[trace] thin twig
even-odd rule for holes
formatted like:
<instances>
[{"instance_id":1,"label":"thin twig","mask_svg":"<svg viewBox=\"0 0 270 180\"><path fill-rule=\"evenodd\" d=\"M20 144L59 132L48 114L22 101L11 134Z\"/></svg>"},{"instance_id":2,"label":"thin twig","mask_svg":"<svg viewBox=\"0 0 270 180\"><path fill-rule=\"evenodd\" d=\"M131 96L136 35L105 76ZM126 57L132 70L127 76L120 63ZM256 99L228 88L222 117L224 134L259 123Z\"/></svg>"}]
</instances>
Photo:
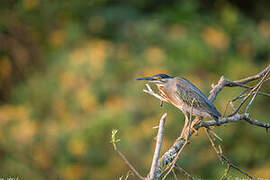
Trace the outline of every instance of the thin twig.
<instances>
[{"instance_id":1,"label":"thin twig","mask_svg":"<svg viewBox=\"0 0 270 180\"><path fill-rule=\"evenodd\" d=\"M223 141L222 138L219 137L212 129L208 128L208 131L215 136L218 140Z\"/></svg>"},{"instance_id":2,"label":"thin twig","mask_svg":"<svg viewBox=\"0 0 270 180\"><path fill-rule=\"evenodd\" d=\"M234 115L238 112L241 107L246 101L253 92L258 88L259 88L264 81L264 80L268 74L269 72L268 70L264 75L264 76L258 84L246 95L248 96L245 96L245 97L241 102L234 112L230 115L228 116L233 116Z\"/></svg>"},{"instance_id":3,"label":"thin twig","mask_svg":"<svg viewBox=\"0 0 270 180\"><path fill-rule=\"evenodd\" d=\"M210 142L213 148L217 154L220 161L222 162L222 159L220 155L220 152L216 147L209 133L207 128L205 128L205 131Z\"/></svg>"},{"instance_id":4,"label":"thin twig","mask_svg":"<svg viewBox=\"0 0 270 180\"><path fill-rule=\"evenodd\" d=\"M174 170L175 169L172 170L174 177L175 178L173 179L178 180L177 176Z\"/></svg>"},{"instance_id":5,"label":"thin twig","mask_svg":"<svg viewBox=\"0 0 270 180\"><path fill-rule=\"evenodd\" d=\"M237 122L241 120L244 120L253 125L254 125L265 128L270 128L270 123L262 122L258 122L260 121L249 118L249 114L245 113L246 114L237 114L233 116L229 117L227 117L219 119L219 123L222 124L224 124L232 122ZM214 120L209 120L211 121L203 121L203 122L199 124L194 127L196 130L201 127L206 127L215 126L219 124Z\"/></svg>"},{"instance_id":6,"label":"thin twig","mask_svg":"<svg viewBox=\"0 0 270 180\"><path fill-rule=\"evenodd\" d=\"M247 78L242 79L234 81L231 81L227 79L222 76L216 85L212 84L212 91L211 89L210 94L208 98L212 103L214 101L217 95L225 86L232 87L238 86L242 87L241 85L245 84L249 82L260 78L266 74L266 73L270 71L270 66L269 64L266 68L259 73L255 75L247 77Z\"/></svg>"},{"instance_id":7,"label":"thin twig","mask_svg":"<svg viewBox=\"0 0 270 180\"><path fill-rule=\"evenodd\" d=\"M153 91L150 86L151 85L146 84L147 90L145 89L143 89L143 92L147 93L154 96L155 97L159 99L164 102L167 102L167 100L158 94Z\"/></svg>"},{"instance_id":8,"label":"thin twig","mask_svg":"<svg viewBox=\"0 0 270 180\"><path fill-rule=\"evenodd\" d=\"M175 164L176 169L180 170L179 171L190 179L193 180L197 180L197 179L193 177L186 171L180 166L177 164Z\"/></svg>"},{"instance_id":9,"label":"thin twig","mask_svg":"<svg viewBox=\"0 0 270 180\"><path fill-rule=\"evenodd\" d=\"M246 78L235 81L234 82L238 83L245 84L251 81L258 79L263 76L265 76L263 75L270 71L270 65L268 65L264 70L257 74L256 75L250 76Z\"/></svg>"},{"instance_id":10,"label":"thin twig","mask_svg":"<svg viewBox=\"0 0 270 180\"><path fill-rule=\"evenodd\" d=\"M248 94L244 94L249 90L247 89L243 90L238 96L234 97L231 101L233 102L246 96Z\"/></svg>"},{"instance_id":11,"label":"thin twig","mask_svg":"<svg viewBox=\"0 0 270 180\"><path fill-rule=\"evenodd\" d=\"M225 117L227 111L228 105L229 103L232 107L233 111L235 111L235 106L234 108L233 102L247 95L242 96L244 95L242 94L244 94L249 90L247 89L244 90L237 96L231 100L228 101L226 105L225 110L222 117Z\"/></svg>"},{"instance_id":12,"label":"thin twig","mask_svg":"<svg viewBox=\"0 0 270 180\"><path fill-rule=\"evenodd\" d=\"M229 163L227 163L227 166L225 170L224 175L219 179L222 180L226 180L229 172L230 171L230 167L231 167Z\"/></svg>"},{"instance_id":13,"label":"thin twig","mask_svg":"<svg viewBox=\"0 0 270 180\"><path fill-rule=\"evenodd\" d=\"M269 97L270 97L270 94L266 93L262 94L259 92L258 93L257 92L253 92L252 95L256 94L255 93L259 94L257 95L263 95ZM242 98L246 96L248 94L244 94L240 96L238 96L233 99L234 101Z\"/></svg>"},{"instance_id":14,"label":"thin twig","mask_svg":"<svg viewBox=\"0 0 270 180\"><path fill-rule=\"evenodd\" d=\"M243 84L237 83L239 87L243 87L247 89L245 90L253 89L254 87L255 86L250 86ZM269 98L270 94L269 93L265 93L265 92L258 91L258 92L259 95L268 96ZM268 79L269 81L269 78L263 81L264 84Z\"/></svg>"},{"instance_id":15,"label":"thin twig","mask_svg":"<svg viewBox=\"0 0 270 180\"><path fill-rule=\"evenodd\" d=\"M158 161L160 153L162 143L162 139L164 130L164 126L167 115L167 113L164 113L160 120L158 133L157 137L155 150L154 153L151 167L149 175L149 180L154 180L155 176L156 169L158 164Z\"/></svg>"},{"instance_id":16,"label":"thin twig","mask_svg":"<svg viewBox=\"0 0 270 180\"><path fill-rule=\"evenodd\" d=\"M237 170L243 174L247 176L251 179L253 180L254 178L246 172L241 169L229 161L229 160L221 151L217 149L214 143L210 134L209 135L207 128L206 131L205 131L208 137L213 148L216 152L220 160L222 161L222 160L226 162L228 166L228 163L230 167L232 167ZM227 173L228 175L228 172Z\"/></svg>"},{"instance_id":17,"label":"thin twig","mask_svg":"<svg viewBox=\"0 0 270 180\"><path fill-rule=\"evenodd\" d=\"M117 149L115 149L116 151L124 161L134 173L139 179L143 180L147 179L146 178L140 175L134 167L127 159L124 154Z\"/></svg>"},{"instance_id":18,"label":"thin twig","mask_svg":"<svg viewBox=\"0 0 270 180\"><path fill-rule=\"evenodd\" d=\"M113 145L114 149L120 156L123 160L135 174L139 179L143 180L147 179L146 178L140 175L131 163L130 163L122 152L118 150L117 145L117 143L121 140L116 138L116 133L117 135L118 130L114 129L115 130L112 130L111 142Z\"/></svg>"},{"instance_id":19,"label":"thin twig","mask_svg":"<svg viewBox=\"0 0 270 180\"><path fill-rule=\"evenodd\" d=\"M181 152L184 148L187 143L187 141L186 139L184 144L178 152L176 156L172 162L170 168L167 173L166 173L162 179L163 180L167 179L166 178L175 166L176 163L178 159Z\"/></svg>"},{"instance_id":20,"label":"thin twig","mask_svg":"<svg viewBox=\"0 0 270 180\"><path fill-rule=\"evenodd\" d=\"M260 80L259 85L256 92L254 94L251 100L247 106L245 110L245 113L247 113L249 108L254 100L254 99L258 93L260 88L261 88L262 84L266 81L264 81L267 76L269 72L269 70L263 77L261 81Z\"/></svg>"},{"instance_id":21,"label":"thin twig","mask_svg":"<svg viewBox=\"0 0 270 180\"><path fill-rule=\"evenodd\" d=\"M127 179L131 176L134 176L134 174L130 169L127 173L126 178L125 176L125 180L129 180Z\"/></svg>"}]
</instances>

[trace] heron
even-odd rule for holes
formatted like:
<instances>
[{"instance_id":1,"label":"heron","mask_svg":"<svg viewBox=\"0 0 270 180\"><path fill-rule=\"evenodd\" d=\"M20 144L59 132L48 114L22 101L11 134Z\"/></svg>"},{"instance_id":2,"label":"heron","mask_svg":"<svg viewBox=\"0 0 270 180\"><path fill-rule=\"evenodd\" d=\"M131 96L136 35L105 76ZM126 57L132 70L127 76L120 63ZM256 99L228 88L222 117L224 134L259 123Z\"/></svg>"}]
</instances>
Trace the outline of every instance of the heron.
<instances>
[{"instance_id":1,"label":"heron","mask_svg":"<svg viewBox=\"0 0 270 180\"><path fill-rule=\"evenodd\" d=\"M218 123L221 116L220 112L216 108L200 90L193 84L188 80L182 77L172 77L168 75L164 74L156 74L156 75L148 77L137 78L136 80L142 80L150 82L156 84L160 94L168 103L170 103L182 111L185 117L185 122L182 133L183 133L186 128L188 128L192 120L188 118L188 114L190 114L190 117L195 116L197 120L201 120L204 117L209 117L214 119ZM162 105L162 100L161 103Z\"/></svg>"}]
</instances>

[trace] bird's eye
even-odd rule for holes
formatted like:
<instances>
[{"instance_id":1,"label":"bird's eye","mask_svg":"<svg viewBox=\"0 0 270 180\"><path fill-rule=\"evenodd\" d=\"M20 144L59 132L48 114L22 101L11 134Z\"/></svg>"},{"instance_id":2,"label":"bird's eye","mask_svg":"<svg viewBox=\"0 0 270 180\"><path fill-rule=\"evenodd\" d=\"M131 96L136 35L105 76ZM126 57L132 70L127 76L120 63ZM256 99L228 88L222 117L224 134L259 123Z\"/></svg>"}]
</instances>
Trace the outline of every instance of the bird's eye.
<instances>
[{"instance_id":1,"label":"bird's eye","mask_svg":"<svg viewBox=\"0 0 270 180\"><path fill-rule=\"evenodd\" d=\"M158 81L159 80L163 78L161 76L157 76Z\"/></svg>"}]
</instances>

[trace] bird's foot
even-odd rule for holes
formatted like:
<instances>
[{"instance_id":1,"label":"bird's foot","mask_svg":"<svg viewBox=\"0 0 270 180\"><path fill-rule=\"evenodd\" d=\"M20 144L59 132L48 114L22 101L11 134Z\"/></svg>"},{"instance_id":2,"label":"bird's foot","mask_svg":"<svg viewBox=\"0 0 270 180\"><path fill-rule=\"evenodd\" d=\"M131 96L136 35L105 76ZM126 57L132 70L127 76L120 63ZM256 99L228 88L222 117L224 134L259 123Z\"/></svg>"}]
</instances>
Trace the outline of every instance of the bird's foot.
<instances>
[{"instance_id":1,"label":"bird's foot","mask_svg":"<svg viewBox=\"0 0 270 180\"><path fill-rule=\"evenodd\" d=\"M202 121L201 119L195 119L192 124L191 131L192 129L197 137L198 135L198 130L194 128L194 126L199 125L203 122Z\"/></svg>"}]
</instances>

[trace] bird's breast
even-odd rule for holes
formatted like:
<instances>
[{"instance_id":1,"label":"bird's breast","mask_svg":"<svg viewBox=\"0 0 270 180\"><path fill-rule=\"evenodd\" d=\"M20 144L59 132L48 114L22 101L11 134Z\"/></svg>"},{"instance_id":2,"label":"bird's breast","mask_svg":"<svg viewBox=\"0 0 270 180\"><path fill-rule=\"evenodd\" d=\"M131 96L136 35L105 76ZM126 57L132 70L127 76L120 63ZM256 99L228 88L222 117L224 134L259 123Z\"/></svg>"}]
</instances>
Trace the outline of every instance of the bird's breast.
<instances>
[{"instance_id":1,"label":"bird's breast","mask_svg":"<svg viewBox=\"0 0 270 180\"><path fill-rule=\"evenodd\" d=\"M177 99L174 95L174 93L170 93L165 89L163 88L165 87L158 87L159 90L162 97L166 99L168 102L181 109L182 109L183 102L181 101L183 100Z\"/></svg>"}]
</instances>

